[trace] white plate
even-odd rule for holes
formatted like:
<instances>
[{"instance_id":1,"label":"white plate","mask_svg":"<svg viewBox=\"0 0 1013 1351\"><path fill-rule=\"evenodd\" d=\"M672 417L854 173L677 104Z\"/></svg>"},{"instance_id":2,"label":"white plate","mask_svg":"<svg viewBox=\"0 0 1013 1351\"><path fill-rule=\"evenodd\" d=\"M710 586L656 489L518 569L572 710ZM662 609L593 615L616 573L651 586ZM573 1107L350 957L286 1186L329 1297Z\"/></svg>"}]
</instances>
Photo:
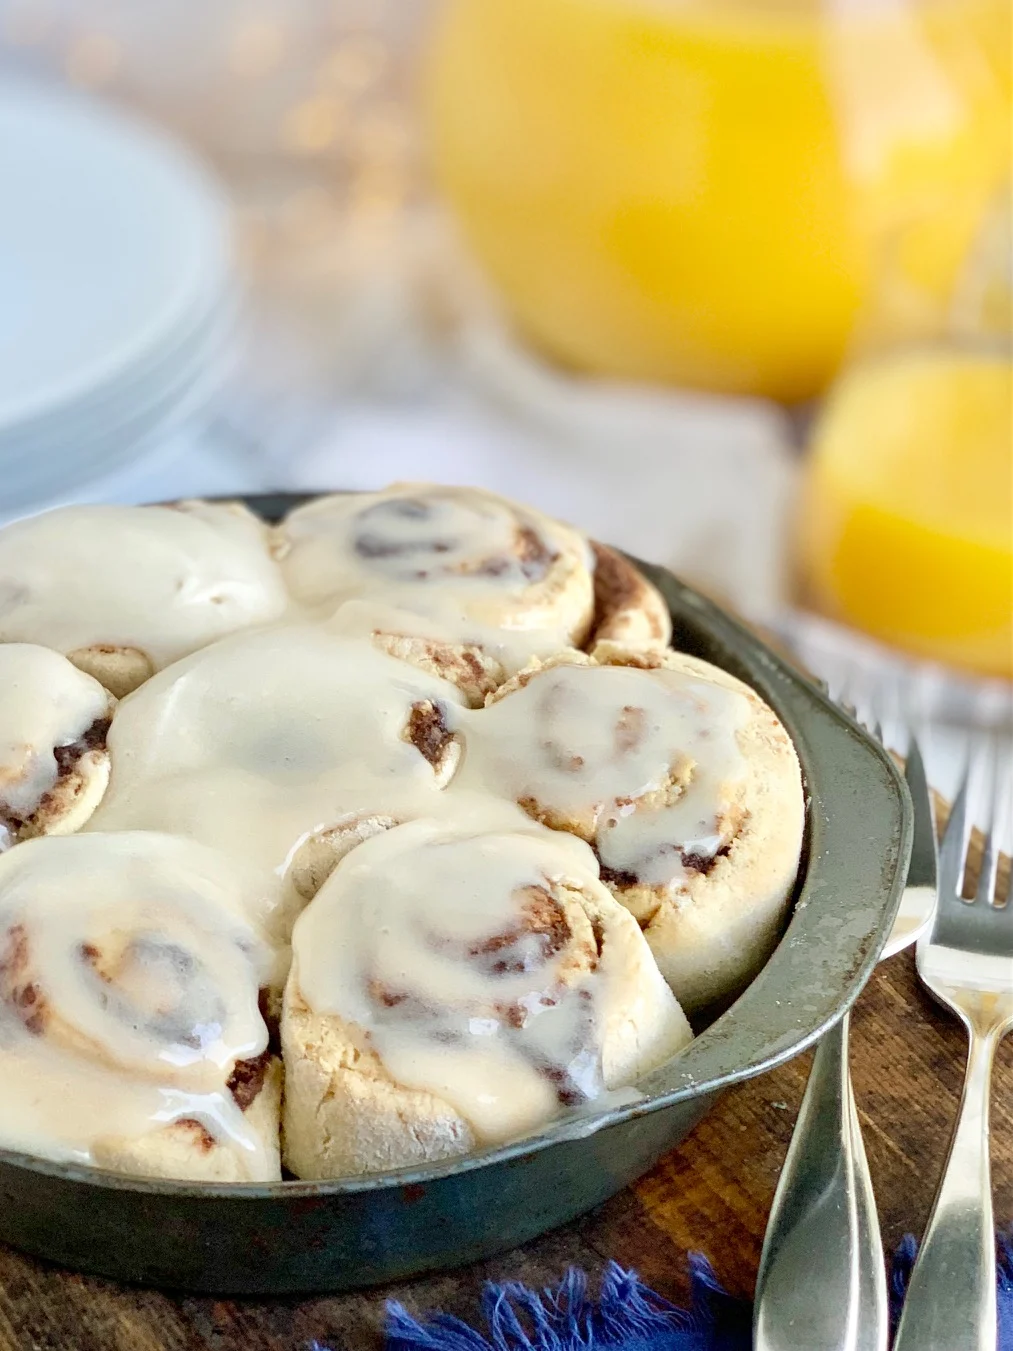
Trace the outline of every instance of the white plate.
<instances>
[{"instance_id":1,"label":"white plate","mask_svg":"<svg viewBox=\"0 0 1013 1351\"><path fill-rule=\"evenodd\" d=\"M78 401L90 401L129 376L132 367L158 361L223 292L230 265L228 210L222 194L200 167L163 135L85 99L15 79L0 81L0 180L4 203L0 215L0 434L70 411Z\"/></svg>"},{"instance_id":2,"label":"white plate","mask_svg":"<svg viewBox=\"0 0 1013 1351\"><path fill-rule=\"evenodd\" d=\"M236 329L237 303L235 296L227 293L210 313L188 332L184 341L178 341L151 362L140 363L90 399L54 410L52 414L0 433L0 463L5 473L26 474L34 480L38 472L33 463L37 457L49 457L53 473L65 468L74 471L88 458L87 446L100 446L104 438L154 405L171 398L173 390L187 383L190 371L206 359L207 350L218 345Z\"/></svg>"},{"instance_id":3,"label":"white plate","mask_svg":"<svg viewBox=\"0 0 1013 1351\"><path fill-rule=\"evenodd\" d=\"M144 455L156 439L166 435L205 406L222 387L234 365L236 353L235 312L229 309L174 375L173 380L130 408L123 416L104 424L90 435L78 427L66 426L54 445L35 447L3 470L1 507L5 514L47 504Z\"/></svg>"},{"instance_id":4,"label":"white plate","mask_svg":"<svg viewBox=\"0 0 1013 1351\"><path fill-rule=\"evenodd\" d=\"M125 364L117 374L74 400L55 403L7 427L0 424L0 444L47 435L52 426L67 420L87 418L96 421L114 407L130 404L138 398L141 389L168 377L174 365L186 359L187 354L219 320L223 306L235 304L230 290L209 296L179 325L165 335L162 341L136 360Z\"/></svg>"}]
</instances>

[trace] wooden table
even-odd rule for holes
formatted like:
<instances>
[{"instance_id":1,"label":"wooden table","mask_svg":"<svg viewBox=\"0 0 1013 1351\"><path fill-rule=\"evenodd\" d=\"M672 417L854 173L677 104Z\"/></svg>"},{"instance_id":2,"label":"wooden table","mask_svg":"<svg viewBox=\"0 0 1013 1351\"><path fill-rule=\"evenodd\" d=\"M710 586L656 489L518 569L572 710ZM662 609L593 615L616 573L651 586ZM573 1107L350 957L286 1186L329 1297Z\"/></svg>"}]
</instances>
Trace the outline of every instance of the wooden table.
<instances>
[{"instance_id":1,"label":"wooden table","mask_svg":"<svg viewBox=\"0 0 1013 1351\"><path fill-rule=\"evenodd\" d=\"M367 1351L380 1345L384 1298L393 1294L414 1310L440 1307L473 1321L482 1280L516 1278L538 1285L555 1282L571 1262L596 1275L609 1257L636 1268L653 1288L679 1303L686 1299L685 1251L694 1247L708 1253L727 1288L745 1297L751 1293L768 1210L808 1072L808 1055L729 1093L684 1143L639 1183L578 1222L500 1258L464 1270L364 1294L266 1302L234 1302L135 1290L65 1272L0 1246L0 1351L303 1351L314 1337L338 1351ZM880 966L858 1004L853 1029L854 1080L887 1246L894 1246L906 1230L920 1231L927 1216L957 1102L964 1050L962 1032L917 987L910 952ZM997 1218L1013 1220L1013 1037L997 1058L993 1113L993 1169Z\"/></svg>"}]
</instances>

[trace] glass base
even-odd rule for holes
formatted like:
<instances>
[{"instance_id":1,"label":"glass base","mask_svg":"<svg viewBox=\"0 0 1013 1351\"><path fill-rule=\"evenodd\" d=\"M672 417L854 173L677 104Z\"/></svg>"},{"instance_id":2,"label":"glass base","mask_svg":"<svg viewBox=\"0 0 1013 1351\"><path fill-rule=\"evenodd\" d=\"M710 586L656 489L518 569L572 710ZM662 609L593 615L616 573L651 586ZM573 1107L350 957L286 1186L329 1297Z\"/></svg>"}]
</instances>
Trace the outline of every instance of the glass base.
<instances>
[{"instance_id":1,"label":"glass base","mask_svg":"<svg viewBox=\"0 0 1013 1351\"><path fill-rule=\"evenodd\" d=\"M1000 679L981 678L917 658L888 647L856 631L803 610L785 610L771 627L811 673L825 681L832 698L854 706L861 722L881 722L887 744L903 752L908 728L918 733L932 784L948 798L953 794L972 743L981 740L993 742L1002 761L1008 757L1013 730L1013 684Z\"/></svg>"}]
</instances>

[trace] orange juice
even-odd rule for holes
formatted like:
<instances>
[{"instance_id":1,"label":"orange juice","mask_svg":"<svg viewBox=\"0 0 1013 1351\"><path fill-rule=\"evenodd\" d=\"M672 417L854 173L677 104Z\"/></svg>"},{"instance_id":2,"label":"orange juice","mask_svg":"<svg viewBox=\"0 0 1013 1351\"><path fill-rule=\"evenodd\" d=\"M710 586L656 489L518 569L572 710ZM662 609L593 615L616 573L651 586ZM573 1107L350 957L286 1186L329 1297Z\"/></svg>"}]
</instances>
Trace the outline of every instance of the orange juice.
<instances>
[{"instance_id":1,"label":"orange juice","mask_svg":"<svg viewBox=\"0 0 1013 1351\"><path fill-rule=\"evenodd\" d=\"M824 612L910 652L992 676L1013 677L1013 358L997 349L933 345L885 356L850 369L831 394L816 429L799 518L801 569L809 600Z\"/></svg>"},{"instance_id":2,"label":"orange juice","mask_svg":"<svg viewBox=\"0 0 1013 1351\"><path fill-rule=\"evenodd\" d=\"M521 331L562 363L609 374L800 400L820 390L835 370L873 290L888 297L882 322L900 332L929 331L942 323L946 297L1009 161L1006 61L1010 45L1008 0L621 0L447 0L434 40L428 88L435 167L475 252L497 285Z\"/></svg>"}]
</instances>

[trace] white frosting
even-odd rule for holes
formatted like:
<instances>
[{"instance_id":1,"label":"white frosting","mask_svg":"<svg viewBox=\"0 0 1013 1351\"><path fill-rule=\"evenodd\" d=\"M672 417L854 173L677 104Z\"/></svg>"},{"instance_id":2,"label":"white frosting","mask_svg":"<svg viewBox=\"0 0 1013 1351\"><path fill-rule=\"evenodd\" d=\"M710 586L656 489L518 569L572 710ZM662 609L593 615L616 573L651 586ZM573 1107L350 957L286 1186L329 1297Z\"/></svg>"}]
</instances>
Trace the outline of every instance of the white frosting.
<instances>
[{"instance_id":1,"label":"white frosting","mask_svg":"<svg viewBox=\"0 0 1013 1351\"><path fill-rule=\"evenodd\" d=\"M466 603L520 593L545 574L550 557L568 544L566 528L529 510L475 490L427 485L406 485L380 493L338 495L322 498L291 513L282 528L288 547L282 565L294 595L308 604L330 610L341 601L370 594L391 597L401 594L413 596L445 581L459 587ZM527 562L518 549L518 531L531 531L536 537Z\"/></svg>"},{"instance_id":2,"label":"white frosting","mask_svg":"<svg viewBox=\"0 0 1013 1351\"><path fill-rule=\"evenodd\" d=\"M671 882L684 876L681 853L710 857L720 845L720 817L729 789L746 774L735 734L749 716L749 703L740 693L672 671L571 665L550 668L484 710L468 710L455 687L376 650L367 640L337 636L315 626L289 626L234 636L160 673L121 704L108 740L114 766L110 787L88 830L170 829L282 872L305 837L357 814L379 813L396 820L460 815L467 802L534 800L558 813L591 816L591 833L605 865L648 881ZM422 703L438 707L445 727L463 746L462 764L449 784L407 737L411 710ZM681 775L690 782L675 800L639 802Z\"/></svg>"},{"instance_id":3,"label":"white frosting","mask_svg":"<svg viewBox=\"0 0 1013 1351\"><path fill-rule=\"evenodd\" d=\"M13 815L27 819L58 780L58 768L53 748L75 744L96 721L110 715L110 697L101 685L57 653L38 645L13 643L0 646L0 808L6 807Z\"/></svg>"},{"instance_id":4,"label":"white frosting","mask_svg":"<svg viewBox=\"0 0 1013 1351\"><path fill-rule=\"evenodd\" d=\"M237 1061L258 1057L267 1047L267 1031L258 1009L259 988L277 980L277 959L264 940L231 863L198 845L156 834L123 834L109 837L83 835L27 842L0 858L0 1130L0 1144L57 1158L92 1161L92 1150L101 1139L140 1137L166 1122L194 1119L216 1140L244 1156L249 1176L264 1176L268 1168L264 1145L247 1123L226 1084Z\"/></svg>"},{"instance_id":5,"label":"white frosting","mask_svg":"<svg viewBox=\"0 0 1013 1351\"><path fill-rule=\"evenodd\" d=\"M455 1108L484 1142L518 1136L571 1105L594 1099L661 1060L689 1038L684 1017L656 971L638 926L597 880L594 858L581 842L531 825L507 832L476 815L468 828L419 820L366 841L342 862L295 925L292 983L313 1011L341 1016L379 1055L394 1081L406 1087L432 1092ZM637 1027L638 1056L614 1045L615 1025Z\"/></svg>"},{"instance_id":6,"label":"white frosting","mask_svg":"<svg viewBox=\"0 0 1013 1351\"><path fill-rule=\"evenodd\" d=\"M579 1100L595 1100L676 1051L691 1034L634 921L601 883L591 843L610 876L676 891L728 841L728 810L749 772L738 739L752 712L746 695L683 672L580 664L551 666L486 708L470 710L456 686L377 649L374 632L477 645L509 671L562 650L587 627L592 565L582 536L535 513L467 489L407 488L324 499L294 513L281 530L291 602L256 519L227 507L65 509L0 530L0 804L17 813L33 808L58 778L54 748L74 743L109 707L105 690L57 654L97 644L140 648L161 671L119 705L107 740L113 771L105 798L80 836L20 845L0 861L0 1144L87 1162L97 1140L142 1137L162 1123L190 1118L245 1159L250 1178L270 1171L264 1149L226 1087L233 1066L267 1046L257 988L278 983L293 893L284 880L301 845L314 833L369 816L401 824L356 845L295 923L293 986L314 1012L339 1016L376 1051L394 1082L441 1096L488 1142L517 1136ZM317 622L294 622L297 603Z\"/></svg>"},{"instance_id":7,"label":"white frosting","mask_svg":"<svg viewBox=\"0 0 1013 1351\"><path fill-rule=\"evenodd\" d=\"M474 718L469 734L469 753L459 780L461 788L503 793L555 818L569 818L594 843L604 866L649 884L677 884L686 877L683 855L710 859L722 844L721 816L736 785L745 779L747 766L736 736L749 719L750 705L743 693L671 670L561 664L533 675L524 686L504 696Z\"/></svg>"},{"instance_id":8,"label":"white frosting","mask_svg":"<svg viewBox=\"0 0 1013 1351\"><path fill-rule=\"evenodd\" d=\"M234 855L283 871L297 845L310 833L354 813L380 811L397 816L433 813L443 783L433 766L406 736L413 706L429 701L441 708L451 726L463 714L463 698L454 686L376 650L370 642L336 637L319 628L298 625L233 636L155 676L120 705L109 739L113 768L109 791L88 828L102 831L143 828L169 829L229 850Z\"/></svg>"},{"instance_id":9,"label":"white frosting","mask_svg":"<svg viewBox=\"0 0 1013 1351\"><path fill-rule=\"evenodd\" d=\"M684 854L710 858L722 842L722 814L748 768L736 739L751 710L745 695L683 672L574 664L548 668L485 709L469 710L455 687L378 651L368 639L338 636L324 627L295 625L233 636L161 673L121 704L109 739L114 769L110 789L89 830L165 827L225 849L233 857L283 875L308 834L367 814L403 824L354 847L295 924L297 988L316 1013L336 1013L364 1032L397 1084L432 1091L455 1107L482 1140L509 1139L559 1111L561 1083L574 1103L629 1080L636 1057L610 1053L605 1023L622 1025L631 1044L649 1046L655 1025L669 1055L689 1036L664 1033L675 1013L635 921L602 887L593 853L576 836L537 827L516 804L525 801L582 823L608 868L676 888L685 878ZM575 970L563 948L541 971L530 940L517 939L521 970L494 976L460 957L515 924L527 889L548 879L581 888L594 904L612 906L613 955L587 973L596 1013L559 972ZM411 712L420 706L439 711L439 737L453 737L460 763L448 783L408 736ZM586 955L589 920L580 900L565 891L561 899L577 949ZM410 996L387 1008L375 993L399 982ZM517 1009L526 1010L523 1028L513 1026Z\"/></svg>"},{"instance_id":10,"label":"white frosting","mask_svg":"<svg viewBox=\"0 0 1013 1351\"><path fill-rule=\"evenodd\" d=\"M13 523L0 532L0 642L37 642L65 653L95 645L130 647L143 651L158 668L234 630L280 618L288 603L281 575L267 551L264 528L250 513L225 505L195 503L179 508L100 505L67 507Z\"/></svg>"},{"instance_id":11,"label":"white frosting","mask_svg":"<svg viewBox=\"0 0 1013 1351\"><path fill-rule=\"evenodd\" d=\"M512 671L534 656L557 651L582 635L591 614L593 560L586 539L577 532L534 511L477 490L421 485L402 485L378 494L350 494L323 498L291 514L284 523L282 568L294 596L322 616L336 613L338 631L363 633L376 629L482 646Z\"/></svg>"}]
</instances>

